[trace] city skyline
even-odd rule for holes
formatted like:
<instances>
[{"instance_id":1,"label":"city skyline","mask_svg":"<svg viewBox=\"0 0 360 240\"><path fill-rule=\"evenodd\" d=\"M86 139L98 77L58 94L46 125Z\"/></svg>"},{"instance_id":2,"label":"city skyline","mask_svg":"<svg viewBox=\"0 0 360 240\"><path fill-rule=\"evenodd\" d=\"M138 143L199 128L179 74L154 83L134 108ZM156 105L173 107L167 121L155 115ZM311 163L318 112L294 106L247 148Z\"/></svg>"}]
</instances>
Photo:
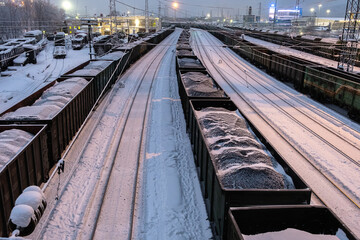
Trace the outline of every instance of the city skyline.
<instances>
[{"instance_id":1,"label":"city skyline","mask_svg":"<svg viewBox=\"0 0 360 240\"><path fill-rule=\"evenodd\" d=\"M251 6L253 10L253 14L258 15L260 2L261 4L261 14L262 18L266 19L270 5L275 4L276 0L249 0L245 2L241 2L233 0L222 0L218 1L212 0L201 0L193 1L185 0L177 1L164 0L160 1L161 9L161 15L173 16L174 12L172 5L173 2L178 2L177 13L178 17L203 16L212 13L212 16L221 16L221 11L223 16L233 17L246 14L248 7ZM304 16L316 15L322 17L332 17L343 18L345 14L346 2L338 0L310 1L302 0L304 1L300 1L300 8L302 8ZM52 0L54 4L61 8L64 8L64 2L71 5L66 8L67 13L93 16L94 14L98 15L102 14L105 16L109 14L110 9L108 0L105 0L106 4L99 5L99 1L95 0ZM116 7L118 14L142 15L142 11L139 9L145 9L145 0L123 0L116 3ZM283 0L277 0L277 9L291 9L295 8L295 1ZM157 15L159 7L159 1L153 0L149 0L149 11L155 15ZM129 7L133 5L136 9Z\"/></svg>"}]
</instances>

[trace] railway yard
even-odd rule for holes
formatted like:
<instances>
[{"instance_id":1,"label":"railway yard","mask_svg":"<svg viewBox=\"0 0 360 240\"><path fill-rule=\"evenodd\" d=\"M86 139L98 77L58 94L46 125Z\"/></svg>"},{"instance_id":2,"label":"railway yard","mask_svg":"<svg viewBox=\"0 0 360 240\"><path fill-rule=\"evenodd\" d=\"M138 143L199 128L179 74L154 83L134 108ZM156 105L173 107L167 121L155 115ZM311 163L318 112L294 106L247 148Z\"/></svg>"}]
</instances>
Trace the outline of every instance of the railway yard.
<instances>
[{"instance_id":1,"label":"railway yard","mask_svg":"<svg viewBox=\"0 0 360 240\"><path fill-rule=\"evenodd\" d=\"M360 239L360 127L359 123L360 103L360 77L354 73L346 73L337 69L337 52L320 49L314 54L285 43L269 33L269 40L257 38L256 30L211 27L195 25L190 28L168 27L139 40L112 49L109 53L88 62L88 49L68 52L67 59L47 59L45 48L36 65L27 65L9 77L0 77L0 182L0 236L9 237L8 218L16 225L16 216L11 210L23 190L30 185L39 185L47 202L46 210L41 209L41 219L31 215L27 226L18 227L19 231L32 230L27 239L250 239L252 235L275 232L284 234L288 240L294 235L310 239ZM26 132L19 135L22 141L11 139L10 130ZM18 88L16 82L24 79Z\"/></svg>"}]
</instances>

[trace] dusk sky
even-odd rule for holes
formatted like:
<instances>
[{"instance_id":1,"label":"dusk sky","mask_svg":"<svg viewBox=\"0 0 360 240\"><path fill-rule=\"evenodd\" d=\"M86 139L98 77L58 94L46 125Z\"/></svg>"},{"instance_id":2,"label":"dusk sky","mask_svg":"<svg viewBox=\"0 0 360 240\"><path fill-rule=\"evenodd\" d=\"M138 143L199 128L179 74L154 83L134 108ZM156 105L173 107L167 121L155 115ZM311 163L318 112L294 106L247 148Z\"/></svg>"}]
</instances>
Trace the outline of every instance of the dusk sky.
<instances>
[{"instance_id":1,"label":"dusk sky","mask_svg":"<svg viewBox=\"0 0 360 240\"><path fill-rule=\"evenodd\" d=\"M192 16L200 16L212 12L213 16L217 16L221 12L215 7L223 7L224 15L231 16L236 16L240 11L240 15L245 14L247 7L252 6L254 14L258 15L259 9L259 4L261 1L262 17L269 15L268 14L268 9L271 3L275 3L275 0L194 0L178 0L179 6L177 10L177 17ZM325 0L321 1L313 0L300 0L300 6L303 10L303 15L310 15L310 8L314 8L318 16L319 10L318 6L321 2L320 16L327 16L326 10L331 10L329 17L338 17L343 18L345 14L346 2L345 0ZM69 1L72 5L72 13L76 12L83 15L87 9L87 13L93 15L102 13L105 15L109 14L109 0L100 1L98 0L51 0L55 4L61 7L62 2ZM145 7L145 0L121 0L119 1L143 10ZM294 8L296 1L294 0L278 0L278 8L283 9ZM162 8L166 5L168 15L171 16L174 14L174 10L170 8L172 1L170 0L161 0L161 4ZM157 13L158 9L159 1L155 0L149 0L149 10ZM118 12L123 13L129 11L133 12L133 9L117 3L116 6ZM136 10L137 15L141 14L141 12ZM162 9L161 13L164 14L164 10Z\"/></svg>"}]
</instances>

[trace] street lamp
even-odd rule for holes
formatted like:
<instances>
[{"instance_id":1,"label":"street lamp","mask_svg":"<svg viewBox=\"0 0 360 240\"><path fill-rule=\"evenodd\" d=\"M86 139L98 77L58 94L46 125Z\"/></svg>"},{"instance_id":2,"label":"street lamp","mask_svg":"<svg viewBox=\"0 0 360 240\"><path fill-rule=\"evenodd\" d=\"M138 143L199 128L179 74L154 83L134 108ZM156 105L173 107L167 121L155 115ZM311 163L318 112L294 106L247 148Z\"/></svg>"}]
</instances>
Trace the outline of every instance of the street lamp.
<instances>
[{"instance_id":1,"label":"street lamp","mask_svg":"<svg viewBox=\"0 0 360 240\"><path fill-rule=\"evenodd\" d=\"M62 6L65 11L67 11L71 9L72 8L72 4L68 1L64 1L63 3L62 1Z\"/></svg>"},{"instance_id":2,"label":"street lamp","mask_svg":"<svg viewBox=\"0 0 360 240\"><path fill-rule=\"evenodd\" d=\"M320 9L322 6L322 4L319 4L318 6L319 10L318 15L320 18Z\"/></svg>"},{"instance_id":3,"label":"street lamp","mask_svg":"<svg viewBox=\"0 0 360 240\"><path fill-rule=\"evenodd\" d=\"M329 8L328 10L326 10L327 15L329 15L331 11Z\"/></svg>"},{"instance_id":4,"label":"street lamp","mask_svg":"<svg viewBox=\"0 0 360 240\"><path fill-rule=\"evenodd\" d=\"M176 9L178 8L179 4L177 2L173 2L172 5L174 9L175 17L174 15L175 22L176 20Z\"/></svg>"},{"instance_id":5,"label":"street lamp","mask_svg":"<svg viewBox=\"0 0 360 240\"><path fill-rule=\"evenodd\" d=\"M315 10L314 8L311 8L310 11L313 15Z\"/></svg>"}]
</instances>

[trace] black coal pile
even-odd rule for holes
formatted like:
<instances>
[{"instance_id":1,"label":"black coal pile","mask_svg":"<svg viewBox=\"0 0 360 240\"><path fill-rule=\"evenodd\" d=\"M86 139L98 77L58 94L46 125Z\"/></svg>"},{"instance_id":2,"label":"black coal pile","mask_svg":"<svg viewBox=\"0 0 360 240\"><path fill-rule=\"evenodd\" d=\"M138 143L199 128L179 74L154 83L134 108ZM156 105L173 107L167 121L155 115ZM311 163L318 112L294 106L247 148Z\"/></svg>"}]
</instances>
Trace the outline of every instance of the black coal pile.
<instances>
[{"instance_id":1,"label":"black coal pile","mask_svg":"<svg viewBox=\"0 0 360 240\"><path fill-rule=\"evenodd\" d=\"M178 55L183 56L194 56L193 52L189 50L181 49L182 50L177 50L177 55L180 56Z\"/></svg>"},{"instance_id":2,"label":"black coal pile","mask_svg":"<svg viewBox=\"0 0 360 240\"><path fill-rule=\"evenodd\" d=\"M187 91L189 95L195 97L199 96L204 97L223 97L224 95L224 91L220 89L217 88L214 84L212 78L203 73L199 72L189 72L182 74L182 76L183 82Z\"/></svg>"},{"instance_id":3,"label":"black coal pile","mask_svg":"<svg viewBox=\"0 0 360 240\"><path fill-rule=\"evenodd\" d=\"M234 111L230 111L224 108L215 108L211 107L197 111L197 115L213 160L217 169L220 180L225 188L230 189L288 189L294 188L292 181L286 176L276 170L282 167L267 152L265 148L252 132L249 129L245 119Z\"/></svg>"},{"instance_id":4,"label":"black coal pile","mask_svg":"<svg viewBox=\"0 0 360 240\"><path fill-rule=\"evenodd\" d=\"M196 59L184 57L185 58L179 58L178 60L180 68L195 68L202 69L203 67L203 66L198 59Z\"/></svg>"},{"instance_id":5,"label":"black coal pile","mask_svg":"<svg viewBox=\"0 0 360 240\"><path fill-rule=\"evenodd\" d=\"M181 43L177 44L177 49L191 49L191 46L187 43Z\"/></svg>"}]
</instances>

